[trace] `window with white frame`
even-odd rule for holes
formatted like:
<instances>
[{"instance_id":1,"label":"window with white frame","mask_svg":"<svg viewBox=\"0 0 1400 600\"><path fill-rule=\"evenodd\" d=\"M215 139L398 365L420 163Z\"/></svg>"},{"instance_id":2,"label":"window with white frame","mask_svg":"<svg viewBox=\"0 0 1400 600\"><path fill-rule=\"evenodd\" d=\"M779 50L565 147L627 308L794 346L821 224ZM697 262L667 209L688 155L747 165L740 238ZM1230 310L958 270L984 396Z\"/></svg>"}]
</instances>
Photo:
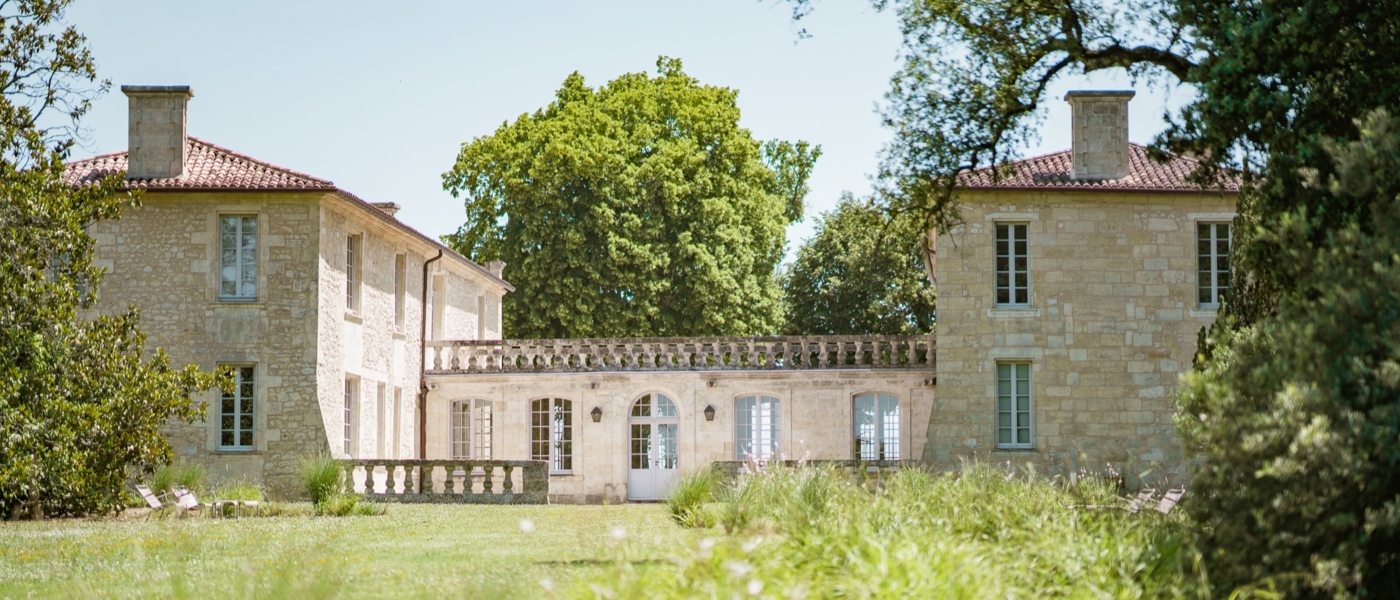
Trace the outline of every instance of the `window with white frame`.
<instances>
[{"instance_id":1,"label":"window with white frame","mask_svg":"<svg viewBox=\"0 0 1400 600\"><path fill-rule=\"evenodd\" d=\"M220 215L220 258L218 298L223 301L256 301L258 296L257 287L257 241L258 221L257 216L247 215Z\"/></svg>"},{"instance_id":2,"label":"window with white frame","mask_svg":"<svg viewBox=\"0 0 1400 600\"><path fill-rule=\"evenodd\" d=\"M776 397L758 395L736 398L736 459L741 460L771 460L777 458L779 449L780 402Z\"/></svg>"},{"instance_id":3,"label":"window with white frame","mask_svg":"<svg viewBox=\"0 0 1400 600\"><path fill-rule=\"evenodd\" d=\"M531 418L531 460L548 461L552 473L567 473L572 471L572 421L573 413L571 400L555 398L532 399Z\"/></svg>"},{"instance_id":4,"label":"window with white frame","mask_svg":"<svg viewBox=\"0 0 1400 600\"><path fill-rule=\"evenodd\" d=\"M358 378L346 378L344 388L343 417L343 451L349 458L355 458L354 452L355 448L354 439L354 411L358 394L359 382Z\"/></svg>"},{"instance_id":5,"label":"window with white frame","mask_svg":"<svg viewBox=\"0 0 1400 600\"><path fill-rule=\"evenodd\" d=\"M1032 448L1032 418L1030 377L1031 367L1030 362L998 362L997 367L997 448Z\"/></svg>"},{"instance_id":6,"label":"window with white frame","mask_svg":"<svg viewBox=\"0 0 1400 600\"><path fill-rule=\"evenodd\" d=\"M1221 299L1229 289L1231 282L1230 262L1231 240L1231 223L1198 223L1198 302L1202 308L1218 308Z\"/></svg>"},{"instance_id":7,"label":"window with white frame","mask_svg":"<svg viewBox=\"0 0 1400 600\"><path fill-rule=\"evenodd\" d=\"M397 254L395 258L394 275L394 321L395 331L400 332L404 331L406 307L406 254Z\"/></svg>"},{"instance_id":8,"label":"window with white frame","mask_svg":"<svg viewBox=\"0 0 1400 600\"><path fill-rule=\"evenodd\" d=\"M251 450L255 447L253 439L255 394L255 366L233 366L233 386L231 390L221 392L220 405L220 450Z\"/></svg>"},{"instance_id":9,"label":"window with white frame","mask_svg":"<svg viewBox=\"0 0 1400 600\"><path fill-rule=\"evenodd\" d=\"M858 394L854 398L854 459L866 461L888 461L900 460L900 415L898 398L894 394Z\"/></svg>"},{"instance_id":10,"label":"window with white frame","mask_svg":"<svg viewBox=\"0 0 1400 600\"><path fill-rule=\"evenodd\" d=\"M995 227L996 233L996 291L995 304L999 306L1029 306L1027 225L1014 223L996 223Z\"/></svg>"},{"instance_id":11,"label":"window with white frame","mask_svg":"<svg viewBox=\"0 0 1400 600\"><path fill-rule=\"evenodd\" d=\"M492 452L491 439L492 415L490 401L481 399L454 401L452 408L452 458L457 459L490 460ZM544 457L536 460L546 460Z\"/></svg>"},{"instance_id":12,"label":"window with white frame","mask_svg":"<svg viewBox=\"0 0 1400 600\"><path fill-rule=\"evenodd\" d=\"M346 256L346 309L351 312L358 312L360 308L361 265L363 261L362 244L362 235L347 235Z\"/></svg>"}]
</instances>

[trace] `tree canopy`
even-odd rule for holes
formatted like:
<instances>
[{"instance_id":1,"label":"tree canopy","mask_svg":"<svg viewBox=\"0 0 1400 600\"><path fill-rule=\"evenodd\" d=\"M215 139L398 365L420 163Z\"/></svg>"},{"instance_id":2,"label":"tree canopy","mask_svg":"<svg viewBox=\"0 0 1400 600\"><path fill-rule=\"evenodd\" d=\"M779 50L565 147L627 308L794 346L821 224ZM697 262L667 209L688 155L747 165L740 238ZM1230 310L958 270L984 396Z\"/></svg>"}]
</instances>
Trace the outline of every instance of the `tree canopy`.
<instances>
[{"instance_id":1,"label":"tree canopy","mask_svg":"<svg viewBox=\"0 0 1400 600\"><path fill-rule=\"evenodd\" d=\"M72 188L63 181L63 161L72 145L72 134L94 95L106 89L108 83L99 81L84 36L61 22L66 1L22 0L6 3L0 21L0 198L0 345L0 514L84 514L121 508L128 467L170 460L170 448L158 429L171 417L194 419L200 414L190 394L214 386L215 378L191 366L175 371L162 351L143 361L144 343L134 308L121 315L84 319L79 309L90 307L103 272L92 264L94 242L84 229L94 221L116 218L137 199L125 190L119 174L90 187Z\"/></svg>"},{"instance_id":2,"label":"tree canopy","mask_svg":"<svg viewBox=\"0 0 1400 600\"><path fill-rule=\"evenodd\" d=\"M595 90L576 72L566 79L551 104L464 144L453 168L443 175L445 190L465 199L466 221L457 232L444 238L453 248L478 261L502 260L508 264L507 278L518 290L505 298L504 330L511 337L667 336L775 333L780 325L780 292L773 274L785 248L785 226L802 217L807 178L821 150L804 142L758 141L740 123L735 90L702 84L684 73L680 61L663 57L657 61L658 74L628 73Z\"/></svg>"},{"instance_id":3,"label":"tree canopy","mask_svg":"<svg viewBox=\"0 0 1400 600\"><path fill-rule=\"evenodd\" d=\"M870 201L846 194L834 210L819 217L815 235L798 249L795 260L783 272L785 331L790 334L832 334L837 335L930 333L934 324L935 292L926 272L925 255L920 242L928 228L913 212L892 219Z\"/></svg>"}]
</instances>

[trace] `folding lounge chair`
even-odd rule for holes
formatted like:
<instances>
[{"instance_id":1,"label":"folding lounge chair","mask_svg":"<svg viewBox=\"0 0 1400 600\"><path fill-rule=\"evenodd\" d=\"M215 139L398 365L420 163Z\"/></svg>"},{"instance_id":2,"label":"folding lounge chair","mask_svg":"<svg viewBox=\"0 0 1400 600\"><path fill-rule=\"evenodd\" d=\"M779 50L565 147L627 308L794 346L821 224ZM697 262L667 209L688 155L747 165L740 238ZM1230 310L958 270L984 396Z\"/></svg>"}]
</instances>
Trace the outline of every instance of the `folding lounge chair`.
<instances>
[{"instance_id":1,"label":"folding lounge chair","mask_svg":"<svg viewBox=\"0 0 1400 600\"><path fill-rule=\"evenodd\" d=\"M1186 489L1172 489L1165 493L1161 500L1155 508L1159 512L1165 515L1170 513L1173 508L1186 493Z\"/></svg>"},{"instance_id":2,"label":"folding lounge chair","mask_svg":"<svg viewBox=\"0 0 1400 600\"><path fill-rule=\"evenodd\" d=\"M221 513L224 506L236 506L236 501L216 501L213 503L208 503L200 502L192 491L186 488L176 488L173 490L176 497L178 506L186 511L201 510L201 509L210 511L211 517L216 510Z\"/></svg>"},{"instance_id":3,"label":"folding lounge chair","mask_svg":"<svg viewBox=\"0 0 1400 600\"><path fill-rule=\"evenodd\" d=\"M155 513L173 507L162 502L161 498L168 495L165 493L157 494L151 490L148 486L142 485L136 485L135 488L138 493L147 503L151 510L146 516L146 520L149 520L150 516Z\"/></svg>"},{"instance_id":4,"label":"folding lounge chair","mask_svg":"<svg viewBox=\"0 0 1400 600\"><path fill-rule=\"evenodd\" d=\"M1136 497L1129 500L1126 509L1131 513L1138 513L1143 508L1152 502L1157 490L1152 488L1148 488L1140 491Z\"/></svg>"}]
</instances>

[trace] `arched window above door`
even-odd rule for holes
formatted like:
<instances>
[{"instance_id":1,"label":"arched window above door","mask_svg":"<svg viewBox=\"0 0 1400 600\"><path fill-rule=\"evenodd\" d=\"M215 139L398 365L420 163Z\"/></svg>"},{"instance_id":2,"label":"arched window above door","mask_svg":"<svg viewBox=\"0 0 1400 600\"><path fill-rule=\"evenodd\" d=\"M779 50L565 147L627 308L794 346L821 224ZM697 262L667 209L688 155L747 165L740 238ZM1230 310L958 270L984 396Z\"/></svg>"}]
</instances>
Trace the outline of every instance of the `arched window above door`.
<instances>
[{"instance_id":1,"label":"arched window above door","mask_svg":"<svg viewBox=\"0 0 1400 600\"><path fill-rule=\"evenodd\" d=\"M678 411L673 401L663 394L655 393L645 395L638 399L632 406L630 417L635 418L678 418Z\"/></svg>"}]
</instances>

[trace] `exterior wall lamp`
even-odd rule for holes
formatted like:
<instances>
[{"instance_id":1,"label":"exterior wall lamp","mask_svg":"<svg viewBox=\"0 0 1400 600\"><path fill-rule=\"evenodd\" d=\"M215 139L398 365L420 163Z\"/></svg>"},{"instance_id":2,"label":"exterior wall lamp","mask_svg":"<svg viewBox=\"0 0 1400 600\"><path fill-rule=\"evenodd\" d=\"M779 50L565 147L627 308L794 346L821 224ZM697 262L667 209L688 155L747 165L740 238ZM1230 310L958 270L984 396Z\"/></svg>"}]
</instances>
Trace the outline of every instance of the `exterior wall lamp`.
<instances>
[{"instance_id":1,"label":"exterior wall lamp","mask_svg":"<svg viewBox=\"0 0 1400 600\"><path fill-rule=\"evenodd\" d=\"M715 408L711 405L707 405L703 412L705 417L705 421L713 421L715 416Z\"/></svg>"},{"instance_id":2,"label":"exterior wall lamp","mask_svg":"<svg viewBox=\"0 0 1400 600\"><path fill-rule=\"evenodd\" d=\"M602 415L602 411L600 407L596 406L590 412L591 419L595 423L600 422Z\"/></svg>"}]
</instances>

